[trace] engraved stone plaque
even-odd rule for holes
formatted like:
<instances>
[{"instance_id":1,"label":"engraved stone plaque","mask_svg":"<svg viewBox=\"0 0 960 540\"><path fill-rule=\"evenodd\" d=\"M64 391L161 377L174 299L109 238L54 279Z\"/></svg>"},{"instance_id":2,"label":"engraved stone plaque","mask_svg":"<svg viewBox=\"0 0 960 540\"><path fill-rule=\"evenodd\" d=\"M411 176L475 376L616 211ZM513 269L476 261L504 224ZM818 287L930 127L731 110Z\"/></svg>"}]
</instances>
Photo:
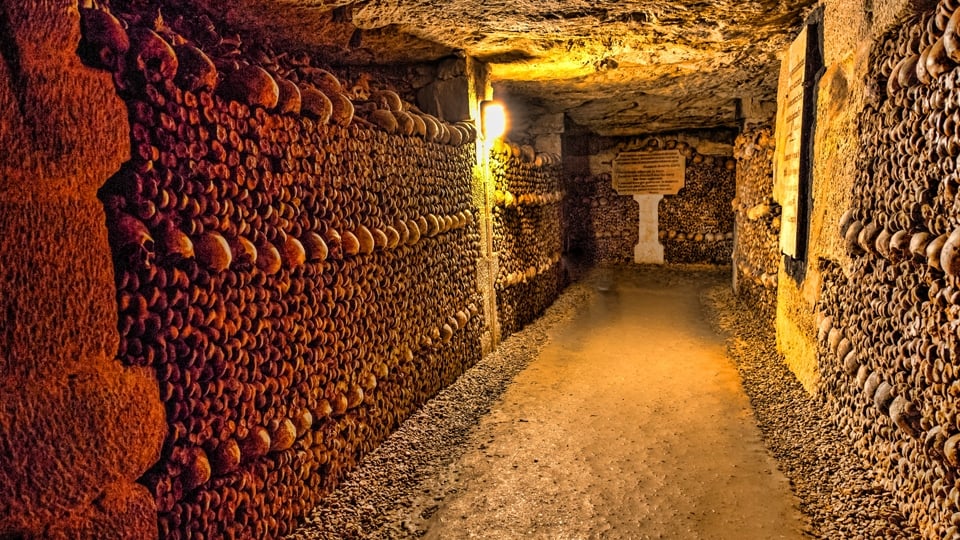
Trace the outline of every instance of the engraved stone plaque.
<instances>
[{"instance_id":1,"label":"engraved stone plaque","mask_svg":"<svg viewBox=\"0 0 960 540\"><path fill-rule=\"evenodd\" d=\"M783 253L792 257L798 257L801 251L798 246L801 189L801 161L803 149L802 143L804 136L805 97L807 62L808 32L806 26L790 47L782 60L778 91L778 108L776 130L776 149L774 159L775 187L782 210L780 238L780 246Z\"/></svg>"},{"instance_id":2,"label":"engraved stone plaque","mask_svg":"<svg viewBox=\"0 0 960 540\"><path fill-rule=\"evenodd\" d=\"M636 151L622 152L617 155L613 163L613 188L621 195L663 194L675 194L684 186L685 174L685 157L677 150L664 150L662 151Z\"/></svg>"}]
</instances>

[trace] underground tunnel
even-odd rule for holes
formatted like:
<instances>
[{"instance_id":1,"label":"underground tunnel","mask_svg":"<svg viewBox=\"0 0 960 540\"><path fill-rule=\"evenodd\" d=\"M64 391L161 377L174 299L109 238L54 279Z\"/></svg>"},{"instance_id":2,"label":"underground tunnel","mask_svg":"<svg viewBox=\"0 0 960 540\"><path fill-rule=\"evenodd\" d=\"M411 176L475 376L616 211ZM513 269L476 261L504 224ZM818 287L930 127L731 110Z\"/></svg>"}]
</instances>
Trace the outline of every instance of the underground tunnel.
<instances>
[{"instance_id":1,"label":"underground tunnel","mask_svg":"<svg viewBox=\"0 0 960 540\"><path fill-rule=\"evenodd\" d=\"M960 538L960 333L960 173L960 4L956 0L620 2L162 0L0 1L0 452L0 538L925 538Z\"/></svg>"}]
</instances>

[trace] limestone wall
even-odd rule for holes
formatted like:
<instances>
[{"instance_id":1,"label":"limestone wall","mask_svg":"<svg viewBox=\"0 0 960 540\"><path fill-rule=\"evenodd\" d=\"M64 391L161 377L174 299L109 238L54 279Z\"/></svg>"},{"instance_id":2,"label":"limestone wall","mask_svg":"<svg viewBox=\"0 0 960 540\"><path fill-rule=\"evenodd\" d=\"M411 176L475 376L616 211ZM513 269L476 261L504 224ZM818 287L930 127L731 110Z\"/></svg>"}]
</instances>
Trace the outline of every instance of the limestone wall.
<instances>
[{"instance_id":1,"label":"limestone wall","mask_svg":"<svg viewBox=\"0 0 960 540\"><path fill-rule=\"evenodd\" d=\"M74 1L28 2L0 1L0 138L0 312L0 536L40 538L90 538L107 532L117 538L149 538L157 535L156 508L152 495L135 481L158 459L166 425L153 370L118 361L117 307L104 210L96 195L99 187L129 155L127 116L109 75L83 66L75 53L80 36L80 18Z\"/></svg>"}]
</instances>

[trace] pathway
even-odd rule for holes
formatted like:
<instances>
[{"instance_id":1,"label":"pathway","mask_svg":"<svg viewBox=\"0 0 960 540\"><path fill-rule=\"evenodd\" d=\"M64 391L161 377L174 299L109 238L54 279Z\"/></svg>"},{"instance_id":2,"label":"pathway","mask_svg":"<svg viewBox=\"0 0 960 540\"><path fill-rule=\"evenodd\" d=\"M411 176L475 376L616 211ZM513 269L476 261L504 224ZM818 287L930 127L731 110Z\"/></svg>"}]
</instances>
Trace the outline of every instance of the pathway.
<instances>
[{"instance_id":1,"label":"pathway","mask_svg":"<svg viewBox=\"0 0 960 540\"><path fill-rule=\"evenodd\" d=\"M600 291L571 322L553 327L548 345L516 379L471 436L466 451L438 477L420 486L425 496L436 502L414 519L430 538L549 539L625 538L711 539L802 539L803 524L787 482L765 450L734 366L725 355L722 339L714 334L701 315L699 291L715 282L701 274L673 273L656 268L622 275L612 271L593 279Z\"/></svg>"}]
</instances>

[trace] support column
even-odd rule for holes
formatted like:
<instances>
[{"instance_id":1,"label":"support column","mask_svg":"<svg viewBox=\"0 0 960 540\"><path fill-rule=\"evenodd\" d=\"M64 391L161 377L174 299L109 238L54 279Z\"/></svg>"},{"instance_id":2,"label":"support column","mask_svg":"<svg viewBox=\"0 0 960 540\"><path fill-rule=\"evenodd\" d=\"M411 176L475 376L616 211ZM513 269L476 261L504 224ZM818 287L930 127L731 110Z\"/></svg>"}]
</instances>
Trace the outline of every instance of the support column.
<instances>
[{"instance_id":1,"label":"support column","mask_svg":"<svg viewBox=\"0 0 960 540\"><path fill-rule=\"evenodd\" d=\"M634 262L640 264L664 264L664 250L662 245L659 241L659 204L663 197L662 195L633 195L634 199L639 205L639 240L634 249Z\"/></svg>"},{"instance_id":2,"label":"support column","mask_svg":"<svg viewBox=\"0 0 960 540\"><path fill-rule=\"evenodd\" d=\"M481 349L484 356L491 352L500 342L500 330L497 315L496 290L496 279L498 272L498 261L497 254L493 252L493 220L492 213L494 189L492 176L489 162L491 141L485 141L482 132L480 113L480 101L492 98L493 91L486 64L468 56L465 60L466 87L470 116L477 126L478 134L476 144L477 164L474 169L472 194L474 206L477 210L477 224L480 232L481 256L477 261L477 286L482 298L482 310L486 327L481 337Z\"/></svg>"}]
</instances>

